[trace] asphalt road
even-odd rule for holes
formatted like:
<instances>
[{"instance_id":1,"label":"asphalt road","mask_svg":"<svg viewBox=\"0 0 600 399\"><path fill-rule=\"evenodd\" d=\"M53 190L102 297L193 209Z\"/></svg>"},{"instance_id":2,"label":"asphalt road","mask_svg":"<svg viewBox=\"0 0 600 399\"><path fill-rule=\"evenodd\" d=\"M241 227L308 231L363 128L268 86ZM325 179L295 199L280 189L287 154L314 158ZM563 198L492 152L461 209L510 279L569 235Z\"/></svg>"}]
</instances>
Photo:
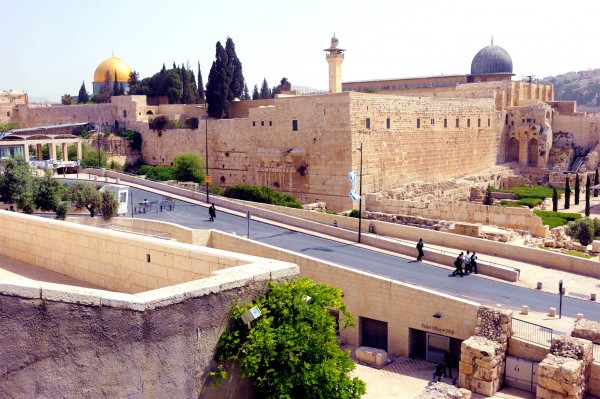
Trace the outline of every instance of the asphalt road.
<instances>
[{"instance_id":1,"label":"asphalt road","mask_svg":"<svg viewBox=\"0 0 600 399\"><path fill-rule=\"evenodd\" d=\"M559 299L558 295L521 287L472 275L462 277L451 277L450 270L404 258L287 229L261 222L250 221L250 239L310 256L348 266L462 298L485 304L501 304L505 307L517 309L526 304L532 311L547 312L550 307L559 307ZM140 214L133 216L179 224L191 228L212 229L247 236L247 219L217 210L217 219L210 223L207 207L176 200L174 211ZM577 313L583 313L587 319L600 321L600 304L570 297L563 297L562 311L564 316L575 317ZM166 197L132 187L133 203L160 200Z\"/></svg>"}]
</instances>

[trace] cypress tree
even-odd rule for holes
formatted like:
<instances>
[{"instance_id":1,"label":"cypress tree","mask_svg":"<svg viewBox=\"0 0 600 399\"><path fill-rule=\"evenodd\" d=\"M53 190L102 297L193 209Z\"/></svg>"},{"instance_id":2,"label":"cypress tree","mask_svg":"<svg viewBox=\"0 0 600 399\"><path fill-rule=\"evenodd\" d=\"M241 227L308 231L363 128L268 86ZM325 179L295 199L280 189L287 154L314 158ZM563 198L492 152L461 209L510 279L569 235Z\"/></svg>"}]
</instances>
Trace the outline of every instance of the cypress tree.
<instances>
[{"instance_id":1,"label":"cypress tree","mask_svg":"<svg viewBox=\"0 0 600 399\"><path fill-rule=\"evenodd\" d=\"M182 94L181 103L184 104L188 104L189 102L189 77L186 70L185 71L185 67L182 63L181 70L182 90Z\"/></svg>"},{"instance_id":2,"label":"cypress tree","mask_svg":"<svg viewBox=\"0 0 600 399\"><path fill-rule=\"evenodd\" d=\"M235 49L235 45L232 39L227 37L225 49L227 54L227 72L230 77L231 81L229 85L228 101L231 102L236 98L240 99L244 88L244 80L241 62L237 56Z\"/></svg>"},{"instance_id":3,"label":"cypress tree","mask_svg":"<svg viewBox=\"0 0 600 399\"><path fill-rule=\"evenodd\" d=\"M248 88L246 83L244 83L244 88L242 96L242 100L251 100L251 99Z\"/></svg>"},{"instance_id":4,"label":"cypress tree","mask_svg":"<svg viewBox=\"0 0 600 399\"><path fill-rule=\"evenodd\" d=\"M492 188L490 184L489 183L483 200L483 205L493 205Z\"/></svg>"},{"instance_id":5,"label":"cypress tree","mask_svg":"<svg viewBox=\"0 0 600 399\"><path fill-rule=\"evenodd\" d=\"M600 178L599 173L597 168L596 167L594 179L594 184L595 186L599 184L600 184ZM598 189L594 189L593 195L594 197L598 197Z\"/></svg>"},{"instance_id":6,"label":"cypress tree","mask_svg":"<svg viewBox=\"0 0 600 399\"><path fill-rule=\"evenodd\" d=\"M208 113L210 117L217 118L222 118L228 109L229 103L228 99L229 87L231 82L229 74L227 72L227 54L220 42L217 42L215 60L212 65L208 79L206 91L206 98L208 105Z\"/></svg>"},{"instance_id":7,"label":"cypress tree","mask_svg":"<svg viewBox=\"0 0 600 399\"><path fill-rule=\"evenodd\" d=\"M110 101L111 94L110 87L110 74L108 70L105 73L105 79L100 89L100 91L98 97L98 102L101 103L106 103Z\"/></svg>"},{"instance_id":8,"label":"cypress tree","mask_svg":"<svg viewBox=\"0 0 600 399\"><path fill-rule=\"evenodd\" d=\"M188 100L190 103L197 104L199 103L198 96L198 90L196 84L196 79L194 73L190 68L189 70L189 64L188 67L187 71L189 76L188 77L188 90L189 88L188 96Z\"/></svg>"},{"instance_id":9,"label":"cypress tree","mask_svg":"<svg viewBox=\"0 0 600 399\"><path fill-rule=\"evenodd\" d=\"M89 100L89 95L86 89L85 84L83 81L82 84L78 94L78 103L87 103Z\"/></svg>"},{"instance_id":10,"label":"cypress tree","mask_svg":"<svg viewBox=\"0 0 600 399\"><path fill-rule=\"evenodd\" d=\"M580 196L580 185L579 178L578 174L576 174L576 178L574 192L574 204L577 205L579 204Z\"/></svg>"},{"instance_id":11,"label":"cypress tree","mask_svg":"<svg viewBox=\"0 0 600 399\"><path fill-rule=\"evenodd\" d=\"M585 213L586 217L590 217L590 198L591 182L590 177L588 174L586 177L585 202Z\"/></svg>"},{"instance_id":12,"label":"cypress tree","mask_svg":"<svg viewBox=\"0 0 600 399\"><path fill-rule=\"evenodd\" d=\"M205 93L202 75L201 72L200 64L198 61L198 99L200 103L204 103L206 102Z\"/></svg>"},{"instance_id":13,"label":"cypress tree","mask_svg":"<svg viewBox=\"0 0 600 399\"><path fill-rule=\"evenodd\" d=\"M250 99L255 100L256 100L260 99L260 95L258 89L258 85L257 87L256 83L253 89L252 98Z\"/></svg>"},{"instance_id":14,"label":"cypress tree","mask_svg":"<svg viewBox=\"0 0 600 399\"><path fill-rule=\"evenodd\" d=\"M114 78L112 94L114 96L118 96L120 95L119 90L119 85L117 79L117 73L115 69Z\"/></svg>"},{"instance_id":15,"label":"cypress tree","mask_svg":"<svg viewBox=\"0 0 600 399\"><path fill-rule=\"evenodd\" d=\"M571 195L569 178L567 175L565 186L565 198L564 209L569 209L570 207L570 193Z\"/></svg>"},{"instance_id":16,"label":"cypress tree","mask_svg":"<svg viewBox=\"0 0 600 399\"><path fill-rule=\"evenodd\" d=\"M553 208L553 212L557 212L558 210L558 193L555 187L553 187L553 193L552 200Z\"/></svg>"},{"instance_id":17,"label":"cypress tree","mask_svg":"<svg viewBox=\"0 0 600 399\"><path fill-rule=\"evenodd\" d=\"M267 99L271 98L271 92L268 85L266 78L265 77L261 86L260 93L260 98L263 99Z\"/></svg>"}]
</instances>

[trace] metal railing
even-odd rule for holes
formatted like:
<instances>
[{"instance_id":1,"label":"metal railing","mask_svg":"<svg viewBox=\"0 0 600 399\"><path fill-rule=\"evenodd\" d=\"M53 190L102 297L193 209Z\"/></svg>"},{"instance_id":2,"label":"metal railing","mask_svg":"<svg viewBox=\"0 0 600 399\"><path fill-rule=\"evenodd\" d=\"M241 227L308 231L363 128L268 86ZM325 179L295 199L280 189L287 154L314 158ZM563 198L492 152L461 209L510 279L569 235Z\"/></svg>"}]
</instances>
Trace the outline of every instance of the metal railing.
<instances>
[{"instance_id":1,"label":"metal railing","mask_svg":"<svg viewBox=\"0 0 600 399\"><path fill-rule=\"evenodd\" d=\"M524 340L545 346L550 347L552 342L553 332L552 328L547 327L514 318L512 320L512 336Z\"/></svg>"},{"instance_id":2,"label":"metal railing","mask_svg":"<svg viewBox=\"0 0 600 399\"><path fill-rule=\"evenodd\" d=\"M158 201L148 201L140 202L134 206L133 212L134 214L153 213L167 211L173 211L175 208L175 200L160 200Z\"/></svg>"},{"instance_id":3,"label":"metal railing","mask_svg":"<svg viewBox=\"0 0 600 399\"><path fill-rule=\"evenodd\" d=\"M109 229L115 231L125 232L130 233L154 237L169 240L171 239L171 233L135 227L121 225L109 224L103 224L96 227L99 227Z\"/></svg>"}]
</instances>

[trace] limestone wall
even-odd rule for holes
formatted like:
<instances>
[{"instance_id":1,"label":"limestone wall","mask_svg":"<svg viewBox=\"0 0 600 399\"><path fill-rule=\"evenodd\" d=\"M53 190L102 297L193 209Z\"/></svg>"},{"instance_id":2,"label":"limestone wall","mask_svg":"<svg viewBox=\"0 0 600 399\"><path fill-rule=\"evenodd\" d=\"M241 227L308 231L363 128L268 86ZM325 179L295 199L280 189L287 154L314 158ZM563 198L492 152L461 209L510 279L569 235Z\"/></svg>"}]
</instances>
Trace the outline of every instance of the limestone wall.
<instances>
[{"instance_id":1,"label":"limestone wall","mask_svg":"<svg viewBox=\"0 0 600 399\"><path fill-rule=\"evenodd\" d=\"M393 356L409 356L409 328L427 331L459 339L466 339L474 333L477 315L478 304L358 270L344 267L242 238L214 231L211 236L211 242L214 248L225 250L233 250L256 256L265 256L286 262L292 262L300 266L300 274L321 283L328 284L342 289L346 306L356 319L365 317L387 322L388 328L388 353ZM341 331L342 335L350 345L361 346L358 324L357 327ZM438 312L442 313L440 319L431 316Z\"/></svg>"},{"instance_id":2,"label":"limestone wall","mask_svg":"<svg viewBox=\"0 0 600 399\"><path fill-rule=\"evenodd\" d=\"M463 342L461 346L461 357L459 363L459 386L487 396L494 396L504 382L505 360L507 351L508 341L511 336L512 311L498 309L483 306L478 308L476 334Z\"/></svg>"},{"instance_id":3,"label":"limestone wall","mask_svg":"<svg viewBox=\"0 0 600 399\"><path fill-rule=\"evenodd\" d=\"M600 141L600 116L594 116L568 115L563 115L559 113L555 113L553 118L552 129L555 132L562 132L572 134L572 141L575 146L582 147L585 149L589 149Z\"/></svg>"},{"instance_id":4,"label":"limestone wall","mask_svg":"<svg viewBox=\"0 0 600 399\"><path fill-rule=\"evenodd\" d=\"M59 105L47 107L38 107L18 106L15 110L15 117L18 121L21 128L58 124L80 123L91 122L113 127L117 109L114 105L108 103L106 104L84 105Z\"/></svg>"},{"instance_id":5,"label":"limestone wall","mask_svg":"<svg viewBox=\"0 0 600 399\"><path fill-rule=\"evenodd\" d=\"M463 201L450 203L443 201L433 201L429 203L425 203L414 201L387 199L378 199L378 195L366 195L366 209L372 212L380 212L388 214L406 215L424 217L441 220L451 220L470 223L478 223L528 231L537 231L542 226L541 218L533 214L532 210L525 207L521 208L490 206Z\"/></svg>"},{"instance_id":6,"label":"limestone wall","mask_svg":"<svg viewBox=\"0 0 600 399\"><path fill-rule=\"evenodd\" d=\"M509 339L508 350L507 355L513 356L524 359L530 360L535 362L539 362L543 360L547 355L549 351L549 347L540 345L530 342L519 339L519 338L512 337Z\"/></svg>"},{"instance_id":7,"label":"limestone wall","mask_svg":"<svg viewBox=\"0 0 600 399\"><path fill-rule=\"evenodd\" d=\"M130 293L140 292L207 277L214 271L230 267L262 261L252 256L227 254L221 251L174 242L151 237L138 236L107 230L100 236L95 228L49 219L36 217L14 212L0 211L0 222L4 228L0 230L0 253L5 255L106 289Z\"/></svg>"},{"instance_id":8,"label":"limestone wall","mask_svg":"<svg viewBox=\"0 0 600 399\"><path fill-rule=\"evenodd\" d=\"M248 379L227 380L220 388L211 389L209 372L214 371L213 358L218 340L229 320L229 308L235 303L244 304L265 293L270 280L281 281L298 276L298 269L293 265L264 263L232 268L205 279L135 295L28 281L0 281L0 335L4 344L0 346L2 373L0 391L5 398L183 398L251 399L253 391Z\"/></svg>"}]
</instances>

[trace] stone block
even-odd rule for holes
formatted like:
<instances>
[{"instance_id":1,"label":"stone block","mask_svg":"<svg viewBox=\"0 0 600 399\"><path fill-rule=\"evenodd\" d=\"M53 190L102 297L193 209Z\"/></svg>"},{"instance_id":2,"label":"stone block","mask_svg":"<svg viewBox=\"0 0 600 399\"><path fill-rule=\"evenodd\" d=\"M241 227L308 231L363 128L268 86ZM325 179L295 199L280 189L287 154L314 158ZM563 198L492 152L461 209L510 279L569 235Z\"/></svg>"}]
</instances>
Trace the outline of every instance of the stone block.
<instances>
[{"instance_id":1,"label":"stone block","mask_svg":"<svg viewBox=\"0 0 600 399\"><path fill-rule=\"evenodd\" d=\"M381 349L374 348L362 346L356 349L355 354L357 359L366 363L381 367L387 364L387 352Z\"/></svg>"},{"instance_id":2,"label":"stone block","mask_svg":"<svg viewBox=\"0 0 600 399\"><path fill-rule=\"evenodd\" d=\"M591 245L592 245L592 252L596 253L600 253L600 240L594 240Z\"/></svg>"},{"instance_id":3,"label":"stone block","mask_svg":"<svg viewBox=\"0 0 600 399\"><path fill-rule=\"evenodd\" d=\"M584 319L582 319L575 322L573 333L574 337L585 339L594 342L600 343L600 322Z\"/></svg>"},{"instance_id":4,"label":"stone block","mask_svg":"<svg viewBox=\"0 0 600 399\"><path fill-rule=\"evenodd\" d=\"M41 288L36 282L28 280L14 279L3 279L0 283L0 294L10 296L16 296L24 298L35 299L41 298Z\"/></svg>"}]
</instances>

